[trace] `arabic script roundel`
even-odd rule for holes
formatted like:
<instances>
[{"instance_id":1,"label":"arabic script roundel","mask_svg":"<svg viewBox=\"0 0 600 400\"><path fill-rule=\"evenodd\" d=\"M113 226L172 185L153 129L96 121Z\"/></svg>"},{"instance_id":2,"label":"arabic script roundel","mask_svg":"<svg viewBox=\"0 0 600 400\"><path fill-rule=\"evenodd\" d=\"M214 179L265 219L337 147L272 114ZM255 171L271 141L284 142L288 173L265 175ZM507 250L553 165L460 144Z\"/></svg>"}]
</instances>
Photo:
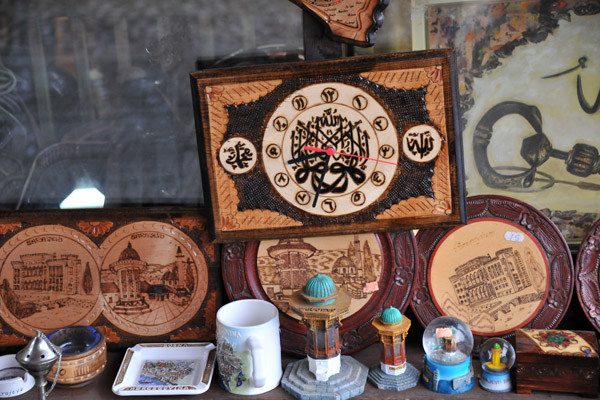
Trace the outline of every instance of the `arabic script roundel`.
<instances>
[{"instance_id":1,"label":"arabic script roundel","mask_svg":"<svg viewBox=\"0 0 600 400\"><path fill-rule=\"evenodd\" d=\"M365 208L374 203L386 191L396 171L400 153L397 134L391 119L384 107L372 96L361 88L341 83L330 82L307 86L290 94L274 111L266 126L263 139L262 156L264 167L273 188L290 204L309 213L324 216L337 216L349 214Z\"/></svg>"},{"instance_id":2,"label":"arabic script roundel","mask_svg":"<svg viewBox=\"0 0 600 400\"><path fill-rule=\"evenodd\" d=\"M208 276L207 264L199 248L187 235L170 225L158 222L144 221L126 225L113 232L102 244L101 253L105 254L101 267L101 287L106 309L105 317L117 327L127 332L141 336L151 336L165 334L187 323L198 311L207 292Z\"/></svg>"}]
</instances>

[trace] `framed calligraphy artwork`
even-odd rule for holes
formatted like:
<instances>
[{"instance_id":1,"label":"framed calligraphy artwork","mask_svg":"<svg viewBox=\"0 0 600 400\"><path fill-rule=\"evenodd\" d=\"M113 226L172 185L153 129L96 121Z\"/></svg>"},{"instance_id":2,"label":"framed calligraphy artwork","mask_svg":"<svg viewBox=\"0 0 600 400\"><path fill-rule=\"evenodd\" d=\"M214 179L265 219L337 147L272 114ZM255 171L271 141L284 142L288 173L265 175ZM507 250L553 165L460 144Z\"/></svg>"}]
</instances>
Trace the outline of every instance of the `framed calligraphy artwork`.
<instances>
[{"instance_id":1,"label":"framed calligraphy artwork","mask_svg":"<svg viewBox=\"0 0 600 400\"><path fill-rule=\"evenodd\" d=\"M191 74L200 156L213 238L220 242L230 241L339 234L345 231L360 232L457 224L464 220L464 199L460 139L457 134L452 100L454 96L452 53L448 49L415 53L254 67L204 71Z\"/></svg>"},{"instance_id":2,"label":"framed calligraphy artwork","mask_svg":"<svg viewBox=\"0 0 600 400\"><path fill-rule=\"evenodd\" d=\"M572 246L577 246L600 215L597 199L600 188L600 141L598 135L600 108L600 49L597 45L600 40L600 10L596 0L542 1L538 0L449 3L445 1L414 0L414 13L420 16L418 25L413 31L415 48L456 48L459 68L460 109L465 150L466 187L469 195L494 194L515 197L541 210L556 224Z\"/></svg>"},{"instance_id":3,"label":"framed calligraphy artwork","mask_svg":"<svg viewBox=\"0 0 600 400\"><path fill-rule=\"evenodd\" d=\"M208 237L205 220L196 213L171 210L84 210L37 212L12 212L0 216L0 346L23 346L39 330L47 333L72 325L94 326L104 332L109 347L128 347L141 339L152 341L214 340L216 311L220 303L218 256Z\"/></svg>"}]
</instances>

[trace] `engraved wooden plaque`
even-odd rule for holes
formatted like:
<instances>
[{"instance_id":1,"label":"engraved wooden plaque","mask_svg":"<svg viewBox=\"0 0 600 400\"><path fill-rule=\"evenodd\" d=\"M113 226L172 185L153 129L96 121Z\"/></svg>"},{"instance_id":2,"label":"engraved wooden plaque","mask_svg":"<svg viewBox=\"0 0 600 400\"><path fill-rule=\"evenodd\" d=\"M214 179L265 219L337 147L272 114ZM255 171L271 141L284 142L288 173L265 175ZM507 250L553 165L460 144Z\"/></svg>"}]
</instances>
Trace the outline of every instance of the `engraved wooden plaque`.
<instances>
[{"instance_id":1,"label":"engraved wooden plaque","mask_svg":"<svg viewBox=\"0 0 600 400\"><path fill-rule=\"evenodd\" d=\"M433 229L421 230L417 235L419 260L411 306L423 327L441 315L457 317L469 325L475 340L475 352L481 342L490 337L498 336L513 340L516 329L527 327L547 329L556 327L567 311L574 285L573 265L568 245L554 224L538 210L517 200L500 196L479 196L467 198L468 224L450 229Z\"/></svg>"},{"instance_id":2,"label":"engraved wooden plaque","mask_svg":"<svg viewBox=\"0 0 600 400\"><path fill-rule=\"evenodd\" d=\"M600 220L597 220L582 242L577 256L576 265L576 288L579 301L587 317L597 331L600 332Z\"/></svg>"},{"instance_id":3,"label":"engraved wooden plaque","mask_svg":"<svg viewBox=\"0 0 600 400\"><path fill-rule=\"evenodd\" d=\"M455 225L465 220L461 152L453 106L454 90L453 57L449 50L431 51L310 63L280 64L271 66L205 71L191 74L205 195L209 204L212 236L219 242L396 230L406 228Z\"/></svg>"},{"instance_id":4,"label":"engraved wooden plaque","mask_svg":"<svg viewBox=\"0 0 600 400\"><path fill-rule=\"evenodd\" d=\"M299 355L306 355L306 328L300 321L300 316L289 307L289 301L293 293L303 288L307 280L318 273L325 274L332 278L337 287L343 288L351 297L350 309L343 317L340 332L341 351L349 355L378 341L377 331L371 323L386 307L393 306L403 311L407 308L412 290L417 256L415 239L411 231L403 232L373 233L292 239L286 239L227 244L222 247L223 278L226 292L231 299L257 298L269 301L278 307L280 314L282 351Z\"/></svg>"},{"instance_id":5,"label":"engraved wooden plaque","mask_svg":"<svg viewBox=\"0 0 600 400\"><path fill-rule=\"evenodd\" d=\"M196 212L137 210L126 211L87 210L81 211L12 212L0 217L0 346L23 346L39 330L47 333L66 326L79 325L94 326L104 332L109 347L126 347L141 341L181 341L214 339L215 313L220 303L218 267L214 246L209 242L205 220Z\"/></svg>"},{"instance_id":6,"label":"engraved wooden plaque","mask_svg":"<svg viewBox=\"0 0 600 400\"><path fill-rule=\"evenodd\" d=\"M338 41L360 46L365 47L374 45L375 41L375 33L381 26L383 22L383 11L388 5L390 0L289 0L317 18L326 29L329 36Z\"/></svg>"}]
</instances>

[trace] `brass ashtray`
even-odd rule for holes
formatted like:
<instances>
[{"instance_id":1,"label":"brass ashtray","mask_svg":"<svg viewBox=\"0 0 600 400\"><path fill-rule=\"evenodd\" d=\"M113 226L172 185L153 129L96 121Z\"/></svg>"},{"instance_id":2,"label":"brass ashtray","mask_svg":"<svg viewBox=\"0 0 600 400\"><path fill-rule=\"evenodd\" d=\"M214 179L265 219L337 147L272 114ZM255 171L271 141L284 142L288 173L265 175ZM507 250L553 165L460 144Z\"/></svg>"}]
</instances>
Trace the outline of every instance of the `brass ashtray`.
<instances>
[{"instance_id":1,"label":"brass ashtray","mask_svg":"<svg viewBox=\"0 0 600 400\"><path fill-rule=\"evenodd\" d=\"M106 364L106 348L105 337L101 330L88 326L71 326L51 332L47 337L55 346L61 349L62 353L62 357L59 374L58 373L57 384L74 387L82 386L88 383L101 373L104 369ZM53 381L56 374L58 363L55 363L47 376L48 381Z\"/></svg>"}]
</instances>

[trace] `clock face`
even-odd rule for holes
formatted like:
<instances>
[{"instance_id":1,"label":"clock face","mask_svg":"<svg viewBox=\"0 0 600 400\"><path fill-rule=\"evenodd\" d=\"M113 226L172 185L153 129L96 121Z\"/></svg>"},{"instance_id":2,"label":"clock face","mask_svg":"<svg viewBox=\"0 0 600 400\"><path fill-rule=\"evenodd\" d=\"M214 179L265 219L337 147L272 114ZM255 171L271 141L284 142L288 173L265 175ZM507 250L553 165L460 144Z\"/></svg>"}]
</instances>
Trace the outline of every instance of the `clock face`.
<instances>
[{"instance_id":1,"label":"clock face","mask_svg":"<svg viewBox=\"0 0 600 400\"><path fill-rule=\"evenodd\" d=\"M277 65L197 73L196 101L202 108L199 137L205 192L212 215L214 238L219 241L299 237L314 235L381 231L385 229L413 228L460 221L463 196L458 184L462 171L456 165L450 84L449 58L441 55L449 52L431 50L431 60L419 53L418 58L403 63L403 55L344 59L334 61Z\"/></svg>"},{"instance_id":2,"label":"clock face","mask_svg":"<svg viewBox=\"0 0 600 400\"><path fill-rule=\"evenodd\" d=\"M342 83L322 83L309 86L291 93L276 109L266 126L263 141L263 163L272 187L290 204L312 214L328 216L343 215L360 210L370 205L384 193L391 181L397 167L399 152L397 133L386 110L376 99L360 88ZM327 151L336 153L328 155ZM320 152L313 149L326 150Z\"/></svg>"}]
</instances>

